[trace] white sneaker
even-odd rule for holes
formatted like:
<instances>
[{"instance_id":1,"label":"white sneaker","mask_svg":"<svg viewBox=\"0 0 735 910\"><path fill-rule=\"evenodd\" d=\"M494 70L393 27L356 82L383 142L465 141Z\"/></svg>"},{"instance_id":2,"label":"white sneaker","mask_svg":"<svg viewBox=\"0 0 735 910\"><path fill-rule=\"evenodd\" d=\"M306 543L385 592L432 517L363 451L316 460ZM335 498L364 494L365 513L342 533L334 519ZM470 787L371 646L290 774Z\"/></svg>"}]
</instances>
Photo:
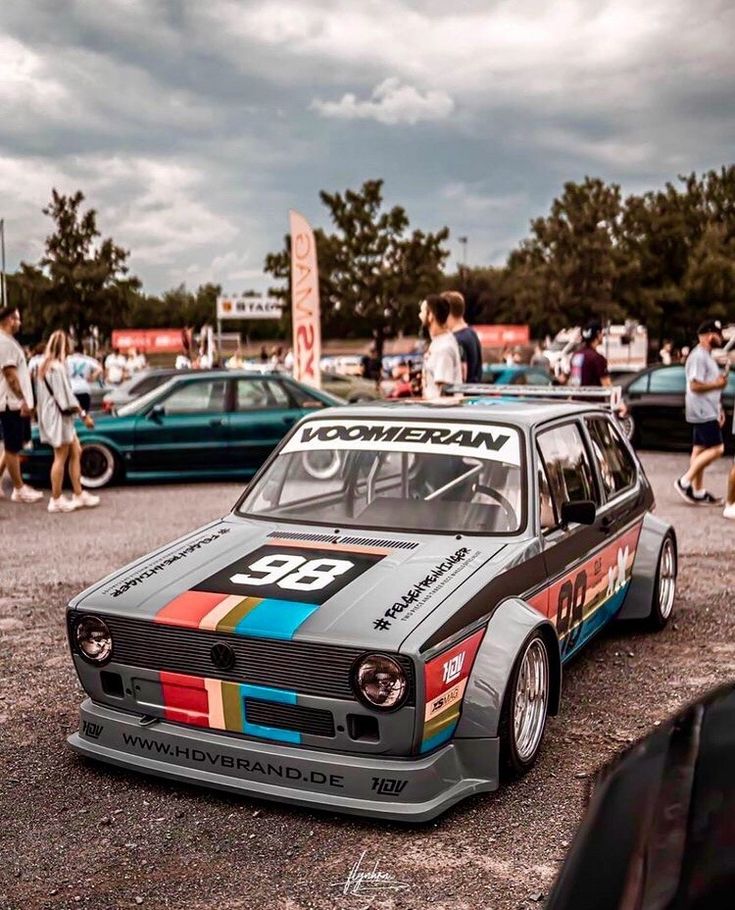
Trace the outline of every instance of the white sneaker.
<instances>
[{"instance_id":1,"label":"white sneaker","mask_svg":"<svg viewBox=\"0 0 735 910\"><path fill-rule=\"evenodd\" d=\"M43 493L24 484L20 489L13 489L11 496L11 501L15 502L32 503L40 501L43 497Z\"/></svg>"},{"instance_id":2,"label":"white sneaker","mask_svg":"<svg viewBox=\"0 0 735 910\"><path fill-rule=\"evenodd\" d=\"M723 513L723 517L727 519L735 520L735 503L730 503L724 508Z\"/></svg>"},{"instance_id":3,"label":"white sneaker","mask_svg":"<svg viewBox=\"0 0 735 910\"><path fill-rule=\"evenodd\" d=\"M100 502L100 497L92 494L85 490L83 490L81 494L73 496L73 502L77 508L81 508L85 507L90 508L98 506Z\"/></svg>"},{"instance_id":4,"label":"white sneaker","mask_svg":"<svg viewBox=\"0 0 735 910\"><path fill-rule=\"evenodd\" d=\"M73 500L60 496L58 499L50 498L48 505L48 512L52 513L57 512L70 512L76 510L77 506Z\"/></svg>"}]
</instances>

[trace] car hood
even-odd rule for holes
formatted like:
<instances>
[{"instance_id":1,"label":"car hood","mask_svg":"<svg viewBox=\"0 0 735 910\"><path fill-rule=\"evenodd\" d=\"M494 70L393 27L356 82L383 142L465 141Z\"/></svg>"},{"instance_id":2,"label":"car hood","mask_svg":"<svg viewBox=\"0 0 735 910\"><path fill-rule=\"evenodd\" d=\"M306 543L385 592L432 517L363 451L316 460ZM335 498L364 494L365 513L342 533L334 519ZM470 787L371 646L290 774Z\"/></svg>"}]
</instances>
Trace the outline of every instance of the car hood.
<instances>
[{"instance_id":1,"label":"car hood","mask_svg":"<svg viewBox=\"0 0 735 910\"><path fill-rule=\"evenodd\" d=\"M343 530L333 534L323 527L255 521L230 515L126 566L80 594L69 606L79 609L225 633L396 650L419 624L429 633L432 629L431 614L463 585L475 588L479 572L484 583L504 569L519 547L506 545L505 538L430 534L423 535Z\"/></svg>"}]
</instances>

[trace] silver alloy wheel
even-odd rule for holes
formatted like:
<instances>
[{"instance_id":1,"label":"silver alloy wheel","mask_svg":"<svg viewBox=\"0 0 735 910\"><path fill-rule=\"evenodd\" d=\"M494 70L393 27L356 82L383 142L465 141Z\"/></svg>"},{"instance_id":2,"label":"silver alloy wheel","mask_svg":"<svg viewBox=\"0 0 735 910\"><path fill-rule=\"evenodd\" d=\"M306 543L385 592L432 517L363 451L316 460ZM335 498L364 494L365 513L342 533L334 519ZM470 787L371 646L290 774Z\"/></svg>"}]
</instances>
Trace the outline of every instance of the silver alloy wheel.
<instances>
[{"instance_id":1,"label":"silver alloy wheel","mask_svg":"<svg viewBox=\"0 0 735 910\"><path fill-rule=\"evenodd\" d=\"M302 458L302 462L304 469L308 475L314 479L321 480L327 480L331 479L337 475L341 467L342 461L339 451L324 451L317 450L312 452L305 452Z\"/></svg>"},{"instance_id":2,"label":"silver alloy wheel","mask_svg":"<svg viewBox=\"0 0 735 910\"><path fill-rule=\"evenodd\" d=\"M658 603L661 619L668 619L672 611L675 597L676 585L676 559L673 544L670 537L666 537L663 543L659 563Z\"/></svg>"},{"instance_id":3,"label":"silver alloy wheel","mask_svg":"<svg viewBox=\"0 0 735 910\"><path fill-rule=\"evenodd\" d=\"M516 683L513 702L513 731L516 751L519 759L523 762L530 761L538 748L545 726L549 694L549 668L547 651L541 638L534 638L528 645L523 655Z\"/></svg>"},{"instance_id":4,"label":"silver alloy wheel","mask_svg":"<svg viewBox=\"0 0 735 910\"><path fill-rule=\"evenodd\" d=\"M81 459L81 482L84 487L90 489L98 489L103 487L111 481L115 473L116 463L114 454L108 447L100 443L90 443L82 446Z\"/></svg>"}]
</instances>

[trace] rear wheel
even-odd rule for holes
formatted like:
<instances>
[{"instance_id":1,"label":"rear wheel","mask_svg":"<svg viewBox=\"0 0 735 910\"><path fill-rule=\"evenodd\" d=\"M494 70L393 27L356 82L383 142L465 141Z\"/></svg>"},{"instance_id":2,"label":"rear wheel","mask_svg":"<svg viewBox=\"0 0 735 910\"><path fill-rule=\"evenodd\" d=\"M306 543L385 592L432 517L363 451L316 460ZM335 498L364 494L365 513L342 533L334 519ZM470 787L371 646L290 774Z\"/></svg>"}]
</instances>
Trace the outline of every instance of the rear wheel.
<instances>
[{"instance_id":1,"label":"rear wheel","mask_svg":"<svg viewBox=\"0 0 735 910\"><path fill-rule=\"evenodd\" d=\"M99 489L110 483L116 476L119 470L117 458L109 447L99 442L83 444L81 455L81 482L84 487L90 489Z\"/></svg>"},{"instance_id":2,"label":"rear wheel","mask_svg":"<svg viewBox=\"0 0 735 910\"><path fill-rule=\"evenodd\" d=\"M527 772L534 764L539 753L545 730L550 695L550 664L547 646L540 632L535 632L526 642L514 665L504 702L499 729L502 769L511 776L519 776Z\"/></svg>"},{"instance_id":3,"label":"rear wheel","mask_svg":"<svg viewBox=\"0 0 735 910\"><path fill-rule=\"evenodd\" d=\"M662 629L668 622L672 614L676 591L677 569L677 554L675 542L673 537L669 532L664 539L660 551L654 586L649 624L655 629Z\"/></svg>"}]
</instances>

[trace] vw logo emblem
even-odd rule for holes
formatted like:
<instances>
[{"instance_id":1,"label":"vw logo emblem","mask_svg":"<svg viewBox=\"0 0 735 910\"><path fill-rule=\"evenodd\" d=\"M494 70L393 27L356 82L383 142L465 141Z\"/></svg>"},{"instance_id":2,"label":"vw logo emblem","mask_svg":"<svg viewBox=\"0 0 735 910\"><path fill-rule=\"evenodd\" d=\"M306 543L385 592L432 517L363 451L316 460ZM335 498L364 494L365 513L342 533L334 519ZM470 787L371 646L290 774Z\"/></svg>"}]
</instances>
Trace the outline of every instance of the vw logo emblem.
<instances>
[{"instance_id":1,"label":"vw logo emblem","mask_svg":"<svg viewBox=\"0 0 735 910\"><path fill-rule=\"evenodd\" d=\"M235 654L233 650L229 645L220 642L214 645L211 649L210 654L212 662L217 669L224 670L231 670L235 663Z\"/></svg>"}]
</instances>

